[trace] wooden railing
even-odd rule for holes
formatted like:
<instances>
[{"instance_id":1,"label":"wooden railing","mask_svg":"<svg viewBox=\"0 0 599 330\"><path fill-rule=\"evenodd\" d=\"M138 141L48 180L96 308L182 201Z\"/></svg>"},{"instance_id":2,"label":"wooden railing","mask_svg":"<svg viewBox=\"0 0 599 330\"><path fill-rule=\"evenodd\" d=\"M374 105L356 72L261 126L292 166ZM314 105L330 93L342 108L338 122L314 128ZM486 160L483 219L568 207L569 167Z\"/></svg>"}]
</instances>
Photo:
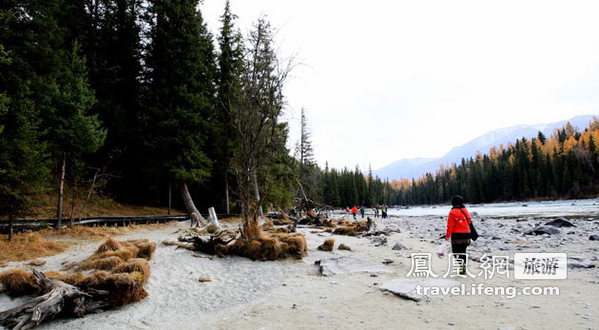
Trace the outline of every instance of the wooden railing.
<instances>
[{"instance_id":1,"label":"wooden railing","mask_svg":"<svg viewBox=\"0 0 599 330\"><path fill-rule=\"evenodd\" d=\"M97 226L112 226L116 227L121 226L125 226L135 224L143 224L162 223L172 221L185 221L190 219L188 215L154 215L150 216L116 216L94 217L88 217L74 220L74 225ZM29 230L38 230L50 227L54 228L59 219L55 218L45 218L43 219L21 219L13 222L13 230L17 232ZM0 233L7 233L9 229L8 221L0 221ZM61 227L67 227L70 223L70 219L62 219Z\"/></svg>"}]
</instances>

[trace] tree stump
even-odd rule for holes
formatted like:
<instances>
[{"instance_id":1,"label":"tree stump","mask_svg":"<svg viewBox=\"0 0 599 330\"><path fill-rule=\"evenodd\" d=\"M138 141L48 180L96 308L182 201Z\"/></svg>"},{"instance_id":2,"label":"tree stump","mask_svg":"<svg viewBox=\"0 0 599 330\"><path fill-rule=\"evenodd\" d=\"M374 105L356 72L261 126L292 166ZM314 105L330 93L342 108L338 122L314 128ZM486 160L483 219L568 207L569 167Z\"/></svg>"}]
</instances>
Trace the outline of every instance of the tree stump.
<instances>
[{"instance_id":1,"label":"tree stump","mask_svg":"<svg viewBox=\"0 0 599 330\"><path fill-rule=\"evenodd\" d=\"M42 290L42 295L38 297L34 298L19 306L0 313L0 325L8 328L17 329L28 329L39 325L45 320L50 320L61 314L75 315L80 317L86 313L94 311L100 308L104 308L107 304L100 300L94 300L92 295L81 290L77 287L58 280L54 280L50 279L37 270L33 270L35 280ZM103 296L108 292L93 290L96 295Z\"/></svg>"}]
</instances>

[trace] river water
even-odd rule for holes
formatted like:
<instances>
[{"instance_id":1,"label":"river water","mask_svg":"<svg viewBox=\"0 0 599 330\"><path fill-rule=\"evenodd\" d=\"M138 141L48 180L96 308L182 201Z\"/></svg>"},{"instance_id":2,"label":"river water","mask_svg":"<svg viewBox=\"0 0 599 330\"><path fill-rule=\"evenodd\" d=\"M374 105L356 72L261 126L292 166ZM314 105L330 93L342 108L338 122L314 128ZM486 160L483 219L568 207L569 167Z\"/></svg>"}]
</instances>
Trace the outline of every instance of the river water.
<instances>
[{"instance_id":1,"label":"river water","mask_svg":"<svg viewBox=\"0 0 599 330\"><path fill-rule=\"evenodd\" d=\"M584 218L591 220L599 219L599 199L584 199L582 200L562 200L550 201L528 202L513 202L482 204L466 204L466 206L471 213L475 212L481 217L505 217L509 218L520 217L561 217ZM447 216L451 208L450 204L443 204L441 205L413 206L407 209L390 208L388 213L392 216Z\"/></svg>"}]
</instances>

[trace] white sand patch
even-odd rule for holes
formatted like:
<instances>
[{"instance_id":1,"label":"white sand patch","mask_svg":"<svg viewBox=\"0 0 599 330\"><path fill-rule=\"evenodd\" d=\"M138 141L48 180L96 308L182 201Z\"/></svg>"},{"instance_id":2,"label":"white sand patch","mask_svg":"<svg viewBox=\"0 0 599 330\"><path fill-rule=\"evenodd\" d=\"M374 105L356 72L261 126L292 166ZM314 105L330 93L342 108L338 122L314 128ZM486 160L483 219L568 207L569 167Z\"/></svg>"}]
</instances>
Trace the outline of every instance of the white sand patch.
<instances>
[{"instance_id":1,"label":"white sand patch","mask_svg":"<svg viewBox=\"0 0 599 330\"><path fill-rule=\"evenodd\" d=\"M150 297L119 310L86 316L80 319L56 320L42 327L56 329L283 329L347 328L373 329L418 328L497 328L503 326L519 329L558 328L596 328L599 312L599 269L570 270L567 280L534 282L497 277L489 280L459 278L455 280L468 286L482 282L489 286L559 286L560 296L525 296L511 299L501 296L444 296L421 302L408 301L380 290L382 284L398 278L405 278L411 266L410 253L421 252L434 253L439 243L438 236L443 230L443 221L438 219L409 218L401 220L394 219L404 232L387 237L390 245L375 247L368 239L327 234L312 228L299 228L306 236L310 254L302 260L270 261L265 262L236 257L210 259L194 257L191 251L160 244L164 239L176 239L175 228L163 228L152 231L136 231L117 239L148 238L159 245L151 262L152 274L146 287ZM592 258L597 255L598 243L587 241L588 233L596 228L595 224L581 225L575 229L577 235L562 234L558 237L525 237L510 233L510 229L521 223L504 222L507 227L489 221L479 224L480 232L501 231L501 239L483 238L468 249L476 256L488 251L512 254L518 246L530 251L555 251L559 248L584 258ZM387 258L394 261L386 266L392 273L376 273L345 274L326 277L320 275L314 261L338 256L352 256L379 265ZM52 269L66 259L76 261L88 257L100 243L76 247L58 256L45 259L49 262L42 268ZM329 237L335 238L335 250L331 252L318 251L316 247ZM445 272L447 259L432 259L432 268L438 275ZM408 249L399 251L391 250L395 242L402 242ZM350 246L352 251L341 251L337 249L340 242ZM201 276L211 276L212 282L199 282ZM473 271L481 270L478 263L472 263ZM187 223L180 223L177 228L184 228ZM520 243L506 243L516 240Z\"/></svg>"}]
</instances>

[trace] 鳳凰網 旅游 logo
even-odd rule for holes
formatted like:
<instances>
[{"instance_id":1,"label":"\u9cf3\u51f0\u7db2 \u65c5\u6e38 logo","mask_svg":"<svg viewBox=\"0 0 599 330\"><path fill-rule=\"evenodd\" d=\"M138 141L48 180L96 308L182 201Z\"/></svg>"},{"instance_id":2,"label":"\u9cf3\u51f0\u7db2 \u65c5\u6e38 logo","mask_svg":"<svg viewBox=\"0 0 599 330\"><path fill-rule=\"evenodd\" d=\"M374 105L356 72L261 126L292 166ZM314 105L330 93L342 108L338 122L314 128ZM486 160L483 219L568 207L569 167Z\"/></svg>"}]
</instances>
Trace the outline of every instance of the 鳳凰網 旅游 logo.
<instances>
[{"instance_id":1,"label":"\u9cf3\u51f0\u7db2 \u65c5\u6e38 logo","mask_svg":"<svg viewBox=\"0 0 599 330\"><path fill-rule=\"evenodd\" d=\"M539 279L567 279L567 253L514 253L514 279L521 279L532 280Z\"/></svg>"},{"instance_id":2,"label":"\u9cf3\u51f0\u7db2 \u65c5\u6e38 logo","mask_svg":"<svg viewBox=\"0 0 599 330\"><path fill-rule=\"evenodd\" d=\"M490 279L500 276L504 278L512 278L512 273L514 279L532 280L541 279L567 279L567 253L515 253L511 261L509 255L491 255L483 254L478 260L480 268L476 271L472 269L468 254L458 254L450 253L446 266L442 271L434 271L431 263L432 253L411 253L411 267L406 276L420 278L472 278L481 277L485 279Z\"/></svg>"}]
</instances>

